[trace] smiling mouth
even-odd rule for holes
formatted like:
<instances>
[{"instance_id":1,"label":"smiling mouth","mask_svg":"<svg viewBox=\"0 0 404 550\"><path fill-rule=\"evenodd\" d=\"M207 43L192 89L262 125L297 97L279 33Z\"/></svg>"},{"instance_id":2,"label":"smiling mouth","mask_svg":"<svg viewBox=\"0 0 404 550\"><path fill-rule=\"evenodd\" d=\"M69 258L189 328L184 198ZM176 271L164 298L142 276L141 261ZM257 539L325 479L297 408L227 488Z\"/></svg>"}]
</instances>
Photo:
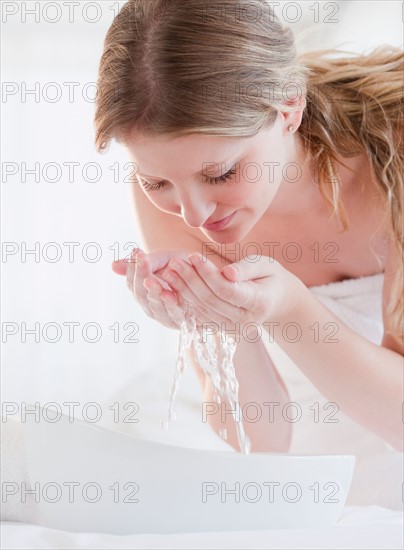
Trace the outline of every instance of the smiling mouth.
<instances>
[{"instance_id":1,"label":"smiling mouth","mask_svg":"<svg viewBox=\"0 0 404 550\"><path fill-rule=\"evenodd\" d=\"M206 223L202 226L206 229L212 231L217 231L222 229L230 223L237 211L235 211L230 215L216 222L210 223Z\"/></svg>"}]
</instances>

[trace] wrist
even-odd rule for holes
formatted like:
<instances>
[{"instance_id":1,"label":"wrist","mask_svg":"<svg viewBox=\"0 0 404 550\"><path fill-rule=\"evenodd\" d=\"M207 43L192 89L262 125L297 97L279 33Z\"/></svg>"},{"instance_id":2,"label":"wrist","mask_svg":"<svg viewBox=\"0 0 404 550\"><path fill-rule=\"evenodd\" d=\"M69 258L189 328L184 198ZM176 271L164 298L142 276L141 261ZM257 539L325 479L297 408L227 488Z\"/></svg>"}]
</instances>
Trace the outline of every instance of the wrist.
<instances>
[{"instance_id":1,"label":"wrist","mask_svg":"<svg viewBox=\"0 0 404 550\"><path fill-rule=\"evenodd\" d=\"M307 310L311 294L309 290L303 282L297 277L293 276L294 279L292 287L287 299L282 308L280 313L275 313L274 315L270 315L263 324L264 326L276 323L278 323L282 326L285 324L292 322L298 322L304 315Z\"/></svg>"}]
</instances>

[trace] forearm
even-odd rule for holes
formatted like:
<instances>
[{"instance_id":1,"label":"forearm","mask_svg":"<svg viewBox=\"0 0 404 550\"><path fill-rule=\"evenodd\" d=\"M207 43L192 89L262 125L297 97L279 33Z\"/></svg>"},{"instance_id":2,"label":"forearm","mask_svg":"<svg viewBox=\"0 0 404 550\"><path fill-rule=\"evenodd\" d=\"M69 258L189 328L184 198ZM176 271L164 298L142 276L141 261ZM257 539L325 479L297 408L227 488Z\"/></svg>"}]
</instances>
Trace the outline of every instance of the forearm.
<instances>
[{"instance_id":1,"label":"forearm","mask_svg":"<svg viewBox=\"0 0 404 550\"><path fill-rule=\"evenodd\" d=\"M234 364L236 376L239 383L239 403L242 412L241 416L245 431L251 442L251 452L288 452L290 445L292 428L290 423L285 421L281 415L271 417L269 403L279 403L281 409L284 404L290 402L287 390L261 340L254 343L241 339L237 346L234 357ZM215 403L213 395L213 388L210 379L195 361L191 354L193 364L200 382L203 394L203 405L209 425L218 433L225 428L227 432L227 442L237 450L240 450L237 438L235 422L230 412L231 408L229 403L223 399L220 406ZM248 403L252 404L250 409L246 407Z\"/></svg>"},{"instance_id":2,"label":"forearm","mask_svg":"<svg viewBox=\"0 0 404 550\"><path fill-rule=\"evenodd\" d=\"M403 396L403 373L404 359L402 355L372 343L351 329L322 304L308 289L303 287L301 300L290 319L264 324L269 334L288 355L326 398L337 403L341 411L366 428L380 436L397 449L402 451L403 439L402 408Z\"/></svg>"}]
</instances>

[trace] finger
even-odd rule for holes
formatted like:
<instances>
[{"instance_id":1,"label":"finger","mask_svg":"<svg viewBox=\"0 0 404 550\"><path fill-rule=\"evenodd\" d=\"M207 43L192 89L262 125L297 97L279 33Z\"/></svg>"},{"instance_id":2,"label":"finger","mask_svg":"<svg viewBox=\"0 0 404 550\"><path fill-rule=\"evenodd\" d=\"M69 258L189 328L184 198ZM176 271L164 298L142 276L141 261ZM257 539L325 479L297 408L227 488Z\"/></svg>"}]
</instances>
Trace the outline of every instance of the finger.
<instances>
[{"instance_id":1,"label":"finger","mask_svg":"<svg viewBox=\"0 0 404 550\"><path fill-rule=\"evenodd\" d=\"M172 324L173 321L167 311L164 303L161 298L161 286L160 290L152 289L147 292L147 297L149 309L151 310L154 318L160 322L167 325L167 323Z\"/></svg>"},{"instance_id":2,"label":"finger","mask_svg":"<svg viewBox=\"0 0 404 550\"><path fill-rule=\"evenodd\" d=\"M161 297L172 320L179 326L185 319L186 313L190 308L195 319L196 327L207 329L215 333L221 331L230 330L233 326L230 320L218 315L202 306L198 306L185 301L181 295L173 292L167 292L163 290L161 294Z\"/></svg>"},{"instance_id":3,"label":"finger","mask_svg":"<svg viewBox=\"0 0 404 550\"><path fill-rule=\"evenodd\" d=\"M176 291L177 295L181 297L182 301L182 305L186 307L193 306L199 304L199 300L192 291L186 284L183 279L179 276L177 272L171 269L166 269L162 275L162 278Z\"/></svg>"},{"instance_id":4,"label":"finger","mask_svg":"<svg viewBox=\"0 0 404 550\"><path fill-rule=\"evenodd\" d=\"M162 288L157 282L152 279L146 278L143 283L143 285L146 289L146 296L149 301L154 305L158 305L163 306L161 299L161 294Z\"/></svg>"},{"instance_id":5,"label":"finger","mask_svg":"<svg viewBox=\"0 0 404 550\"><path fill-rule=\"evenodd\" d=\"M138 255L144 255L143 251L139 249L133 249L130 255L129 259L121 260L126 266L126 283L129 289L133 292L134 290L133 283L134 285L134 279L136 271L136 268L138 260Z\"/></svg>"},{"instance_id":6,"label":"finger","mask_svg":"<svg viewBox=\"0 0 404 550\"><path fill-rule=\"evenodd\" d=\"M161 295L162 299L171 318L180 327L181 323L188 318L187 312L191 313L194 317L196 326L199 327L206 325L206 317L202 311L197 306L189 304L182 299L183 306L179 306L180 296L173 293L166 293L164 290ZM214 330L219 330L219 322L209 322L209 328L212 329L211 325L215 324ZM224 321L222 318L220 325L224 325Z\"/></svg>"},{"instance_id":7,"label":"finger","mask_svg":"<svg viewBox=\"0 0 404 550\"><path fill-rule=\"evenodd\" d=\"M199 296L194 291L190 286L176 271L167 268L163 276L169 283L172 288L176 290L185 301L191 304L191 307L198 309L205 319L211 319L218 323L229 323L234 313L234 308L228 307L229 313L227 316L224 312L217 312L210 304L205 301L201 300ZM194 271L193 266L189 266L190 270ZM207 290L211 296L212 293L207 288ZM226 308L226 304L224 304L224 309ZM183 273L185 277L185 269Z\"/></svg>"},{"instance_id":8,"label":"finger","mask_svg":"<svg viewBox=\"0 0 404 550\"><path fill-rule=\"evenodd\" d=\"M178 250L161 250L152 252L147 255L149 259L151 266L151 271L154 273L158 272L167 266L170 260L174 258L182 258L185 260L187 259L188 253Z\"/></svg>"},{"instance_id":9,"label":"finger","mask_svg":"<svg viewBox=\"0 0 404 550\"><path fill-rule=\"evenodd\" d=\"M253 305L254 297L253 287L248 282L235 280L229 281L217 268L212 262L198 254L190 254L189 259L196 271L209 289L226 304L242 309L248 309L255 306ZM236 270L234 269L226 271L234 277ZM222 270L230 266L225 266ZM231 266L237 265L238 269L238 263Z\"/></svg>"},{"instance_id":10,"label":"finger","mask_svg":"<svg viewBox=\"0 0 404 550\"><path fill-rule=\"evenodd\" d=\"M167 312L173 322L174 321L179 328L181 324L185 319L185 313L187 308L186 304L182 299L182 306L180 305L180 301L178 296L174 292L170 292L163 290L161 294L161 297L164 304Z\"/></svg>"},{"instance_id":11,"label":"finger","mask_svg":"<svg viewBox=\"0 0 404 550\"><path fill-rule=\"evenodd\" d=\"M155 313L159 320L164 318L166 321L166 326L178 328L180 327L185 318L185 313L187 306L184 300L181 300L181 305L176 293L170 290L168 291L164 289L159 285L156 285L154 281L150 279L146 279L147 283L146 288L150 288L147 296L150 301L150 307Z\"/></svg>"},{"instance_id":12,"label":"finger","mask_svg":"<svg viewBox=\"0 0 404 550\"><path fill-rule=\"evenodd\" d=\"M127 262L126 264L123 260L120 260L112 262L112 270L119 275L125 276L127 271Z\"/></svg>"},{"instance_id":13,"label":"finger","mask_svg":"<svg viewBox=\"0 0 404 550\"><path fill-rule=\"evenodd\" d=\"M164 289L171 291L171 287L162 279L159 279L153 276L150 272L151 271L150 264L147 256L143 257L139 257L138 268L138 272L135 276L135 281L138 279L142 285L142 289L137 290L137 283L135 282L135 291L144 308L151 312L151 315L164 324L169 323L172 327L172 321L161 298L161 294ZM142 275L141 270L144 270L144 278L142 279Z\"/></svg>"},{"instance_id":14,"label":"finger","mask_svg":"<svg viewBox=\"0 0 404 550\"><path fill-rule=\"evenodd\" d=\"M148 290L156 289L157 290L161 290L165 289L168 290L172 290L168 283L161 277L161 271L160 276L156 276L156 274L151 274L153 275L145 277L143 282L143 286Z\"/></svg>"},{"instance_id":15,"label":"finger","mask_svg":"<svg viewBox=\"0 0 404 550\"><path fill-rule=\"evenodd\" d=\"M176 270L198 299L202 306L207 306L216 312L230 319L234 318L235 308L240 308L242 304L246 303L246 299L242 297L237 298L237 293L239 290L239 286L232 282L226 280L215 265L209 261L199 264L195 267L185 262L176 260L171 261L169 265L177 266ZM190 254L190 259L194 256Z\"/></svg>"},{"instance_id":16,"label":"finger","mask_svg":"<svg viewBox=\"0 0 404 550\"><path fill-rule=\"evenodd\" d=\"M145 280L148 280L146 275L150 275L150 267L147 261L138 262L147 256L139 249L133 249L128 262L125 258L127 285L147 315L157 320L165 326L172 328L177 328L170 318L159 296L161 289L161 285L167 285L162 279L160 284L152 279L155 277L150 277L149 282L152 286L151 290L147 290L144 285ZM144 284L140 286L141 281Z\"/></svg>"},{"instance_id":17,"label":"finger","mask_svg":"<svg viewBox=\"0 0 404 550\"><path fill-rule=\"evenodd\" d=\"M122 258L112 262L112 267L113 271L119 275L125 275L127 274L128 264L131 263L136 263L136 257L139 252L144 252L139 248L133 248L129 256L129 257Z\"/></svg>"},{"instance_id":18,"label":"finger","mask_svg":"<svg viewBox=\"0 0 404 550\"><path fill-rule=\"evenodd\" d=\"M161 294L163 290L160 284L155 280L151 278L146 278L144 281L144 286L147 290L146 296L147 304L147 308L150 316L165 326L171 328L178 328L179 325L172 320L169 314L166 309L165 305L161 298Z\"/></svg>"},{"instance_id":19,"label":"finger","mask_svg":"<svg viewBox=\"0 0 404 550\"><path fill-rule=\"evenodd\" d=\"M136 266L139 260L140 259L145 257L149 258L147 264L150 268L151 273L153 273L155 279L159 281L163 288L170 289L160 276L162 271L176 251L160 251L149 254L146 254L142 249L138 248L139 249L133 249L129 257L113 263L113 270L119 274L126 274L127 280L127 285L132 291L134 288L134 279L136 272ZM184 257L187 254L181 253Z\"/></svg>"},{"instance_id":20,"label":"finger","mask_svg":"<svg viewBox=\"0 0 404 550\"><path fill-rule=\"evenodd\" d=\"M274 258L266 256L260 256L257 260L257 256L248 256L237 262L223 266L222 271L223 275L230 280L239 282L253 280L272 276L279 272L282 267ZM203 259L202 264L206 264L207 260ZM202 259L202 256L195 254L191 256L198 256Z\"/></svg>"},{"instance_id":21,"label":"finger","mask_svg":"<svg viewBox=\"0 0 404 550\"><path fill-rule=\"evenodd\" d=\"M144 286L144 280L148 277L152 277L152 272L146 255L140 253L137 258L133 281L133 289L136 296L140 299L145 299L147 295L147 290Z\"/></svg>"},{"instance_id":22,"label":"finger","mask_svg":"<svg viewBox=\"0 0 404 550\"><path fill-rule=\"evenodd\" d=\"M145 278L152 275L150 269L150 265L148 264L146 255L142 254L137 254L137 264L128 263L128 273L133 273L131 281L129 274L128 286L131 288L134 295L143 308L149 315L153 316L147 296L147 291L143 284Z\"/></svg>"}]
</instances>

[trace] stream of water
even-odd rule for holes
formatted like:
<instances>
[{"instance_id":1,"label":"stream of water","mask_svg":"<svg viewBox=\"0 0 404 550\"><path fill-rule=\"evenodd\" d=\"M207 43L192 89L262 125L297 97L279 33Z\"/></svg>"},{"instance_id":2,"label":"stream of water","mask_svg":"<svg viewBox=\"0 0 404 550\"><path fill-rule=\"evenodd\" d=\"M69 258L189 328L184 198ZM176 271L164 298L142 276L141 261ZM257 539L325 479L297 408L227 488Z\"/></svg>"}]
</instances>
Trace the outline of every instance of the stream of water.
<instances>
[{"instance_id":1,"label":"stream of water","mask_svg":"<svg viewBox=\"0 0 404 550\"><path fill-rule=\"evenodd\" d=\"M213 388L213 399L219 406L225 399L230 407L235 424L238 442L242 453L246 454L250 453L251 443L244 430L238 395L239 385L236 377L233 360L234 355L237 345L235 339L227 335L223 335L220 331L213 335L204 338L196 326L196 320L191 307L187 304L185 311L181 309L180 330L178 356L174 373L174 377L170 395L167 420L162 422L162 426L167 429L170 421L175 419L174 403L178 393L180 381L187 367L187 351L193 352L195 360L199 366L210 378ZM227 429L221 429L218 435L227 441Z\"/></svg>"}]
</instances>

